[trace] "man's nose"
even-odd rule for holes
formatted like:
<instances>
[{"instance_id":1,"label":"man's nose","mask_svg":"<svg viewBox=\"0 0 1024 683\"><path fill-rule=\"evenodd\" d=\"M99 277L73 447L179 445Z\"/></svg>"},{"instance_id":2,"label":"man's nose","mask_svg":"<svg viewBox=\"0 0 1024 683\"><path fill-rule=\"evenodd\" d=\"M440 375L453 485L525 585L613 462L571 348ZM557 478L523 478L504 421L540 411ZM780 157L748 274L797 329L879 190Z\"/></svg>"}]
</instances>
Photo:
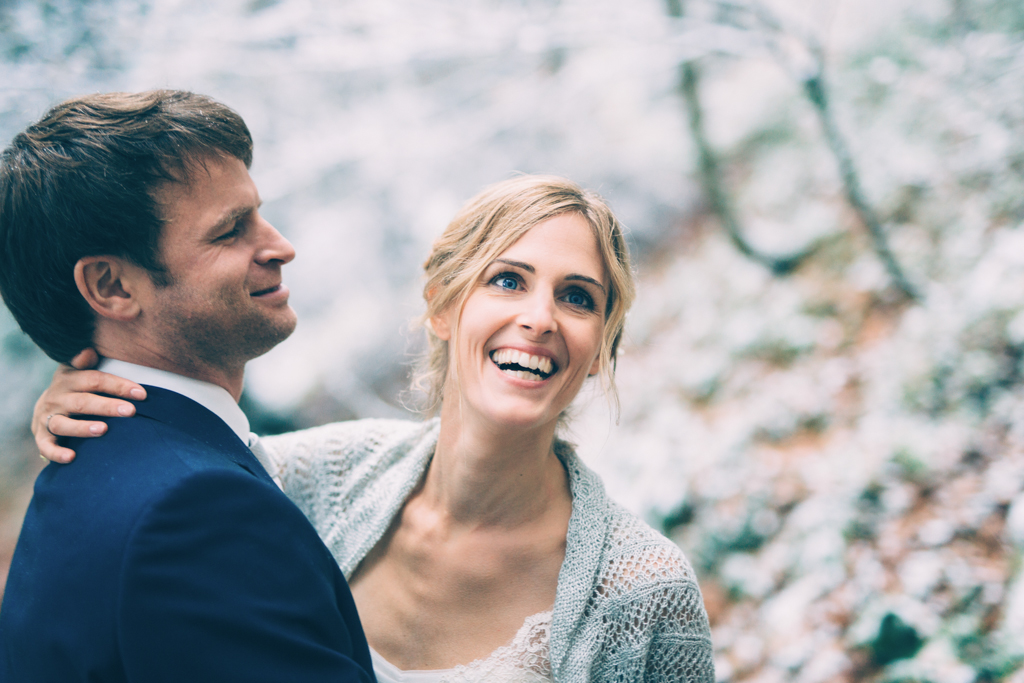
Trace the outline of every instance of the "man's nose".
<instances>
[{"instance_id":1,"label":"man's nose","mask_svg":"<svg viewBox=\"0 0 1024 683\"><path fill-rule=\"evenodd\" d=\"M282 265L287 263L295 258L295 250L292 244L285 238L266 220L260 217L260 244L256 256L256 261L261 264L267 264L276 262Z\"/></svg>"}]
</instances>

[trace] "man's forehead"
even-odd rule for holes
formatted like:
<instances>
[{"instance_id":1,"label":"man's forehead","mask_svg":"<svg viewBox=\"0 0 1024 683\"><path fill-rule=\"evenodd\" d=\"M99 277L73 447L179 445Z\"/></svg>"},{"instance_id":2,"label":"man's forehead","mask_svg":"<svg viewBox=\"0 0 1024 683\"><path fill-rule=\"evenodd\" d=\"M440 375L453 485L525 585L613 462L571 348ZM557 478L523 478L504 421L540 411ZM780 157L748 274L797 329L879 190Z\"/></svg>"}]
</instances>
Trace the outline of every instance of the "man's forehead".
<instances>
[{"instance_id":1,"label":"man's forehead","mask_svg":"<svg viewBox=\"0 0 1024 683\"><path fill-rule=\"evenodd\" d=\"M166 160L163 165L163 170L166 175L166 179L153 185L156 191L163 191L169 188L184 186L189 188L213 182L214 178L214 169L218 169L224 165L235 163L240 164L244 167L244 162L234 156L213 151L187 155L173 160Z\"/></svg>"},{"instance_id":2,"label":"man's forehead","mask_svg":"<svg viewBox=\"0 0 1024 683\"><path fill-rule=\"evenodd\" d=\"M154 191L154 198L159 207L162 219L167 223L186 222L198 229L211 229L226 221L257 209L260 204L259 194L242 160L229 156L208 156L189 163L186 170L176 174L176 179L161 183Z\"/></svg>"}]
</instances>

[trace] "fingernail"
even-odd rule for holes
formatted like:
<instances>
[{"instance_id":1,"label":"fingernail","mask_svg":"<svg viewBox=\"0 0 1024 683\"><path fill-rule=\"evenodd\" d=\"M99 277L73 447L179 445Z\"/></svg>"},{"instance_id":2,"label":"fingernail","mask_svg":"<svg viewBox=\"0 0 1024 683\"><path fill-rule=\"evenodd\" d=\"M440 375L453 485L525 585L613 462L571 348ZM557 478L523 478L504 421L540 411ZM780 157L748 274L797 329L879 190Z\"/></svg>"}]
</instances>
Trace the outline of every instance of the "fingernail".
<instances>
[{"instance_id":1,"label":"fingernail","mask_svg":"<svg viewBox=\"0 0 1024 683\"><path fill-rule=\"evenodd\" d=\"M99 435L104 432L105 425L97 423L99 424L94 424L90 425L89 430L91 434Z\"/></svg>"},{"instance_id":2,"label":"fingernail","mask_svg":"<svg viewBox=\"0 0 1024 683\"><path fill-rule=\"evenodd\" d=\"M39 457L45 462L47 460L40 452Z\"/></svg>"},{"instance_id":3,"label":"fingernail","mask_svg":"<svg viewBox=\"0 0 1024 683\"><path fill-rule=\"evenodd\" d=\"M134 388L129 391L131 397L137 400L144 400L146 396L145 391L139 388Z\"/></svg>"},{"instance_id":4,"label":"fingernail","mask_svg":"<svg viewBox=\"0 0 1024 683\"><path fill-rule=\"evenodd\" d=\"M133 406L123 405L123 404L118 406L117 411L119 415L127 417L133 414Z\"/></svg>"}]
</instances>

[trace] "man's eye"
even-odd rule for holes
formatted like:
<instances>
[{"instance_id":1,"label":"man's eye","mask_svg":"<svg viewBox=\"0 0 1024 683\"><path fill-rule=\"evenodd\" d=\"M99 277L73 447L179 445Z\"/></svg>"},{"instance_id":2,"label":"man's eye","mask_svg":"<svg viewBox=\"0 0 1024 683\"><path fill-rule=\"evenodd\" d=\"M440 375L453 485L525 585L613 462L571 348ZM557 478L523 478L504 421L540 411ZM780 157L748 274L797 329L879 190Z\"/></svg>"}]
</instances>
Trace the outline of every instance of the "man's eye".
<instances>
[{"instance_id":1,"label":"man's eye","mask_svg":"<svg viewBox=\"0 0 1024 683\"><path fill-rule=\"evenodd\" d=\"M241 230L241 222L236 222L230 230L222 234L216 238L219 241L228 240L233 238L240 234Z\"/></svg>"}]
</instances>

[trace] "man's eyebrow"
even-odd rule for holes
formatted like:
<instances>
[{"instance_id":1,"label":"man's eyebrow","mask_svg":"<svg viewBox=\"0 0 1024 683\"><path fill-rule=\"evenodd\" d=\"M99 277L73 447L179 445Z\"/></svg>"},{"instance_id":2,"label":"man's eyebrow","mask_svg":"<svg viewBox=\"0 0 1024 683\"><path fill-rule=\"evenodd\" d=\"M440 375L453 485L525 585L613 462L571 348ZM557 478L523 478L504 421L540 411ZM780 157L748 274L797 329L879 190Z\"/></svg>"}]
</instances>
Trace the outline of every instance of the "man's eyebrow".
<instances>
[{"instance_id":1,"label":"man's eyebrow","mask_svg":"<svg viewBox=\"0 0 1024 683\"><path fill-rule=\"evenodd\" d=\"M218 220L214 225L210 227L209 232L216 232L229 224L233 223L244 216L259 209L262 204L262 200L254 205L239 207L227 213Z\"/></svg>"},{"instance_id":2,"label":"man's eyebrow","mask_svg":"<svg viewBox=\"0 0 1024 683\"><path fill-rule=\"evenodd\" d=\"M572 281L580 281L589 283L599 288L604 294L607 290L601 282L589 276L578 274L570 274L564 279ZM524 270L532 274L535 273L535 268L531 265L526 263L508 259L500 258L494 260L495 263L504 263Z\"/></svg>"}]
</instances>

